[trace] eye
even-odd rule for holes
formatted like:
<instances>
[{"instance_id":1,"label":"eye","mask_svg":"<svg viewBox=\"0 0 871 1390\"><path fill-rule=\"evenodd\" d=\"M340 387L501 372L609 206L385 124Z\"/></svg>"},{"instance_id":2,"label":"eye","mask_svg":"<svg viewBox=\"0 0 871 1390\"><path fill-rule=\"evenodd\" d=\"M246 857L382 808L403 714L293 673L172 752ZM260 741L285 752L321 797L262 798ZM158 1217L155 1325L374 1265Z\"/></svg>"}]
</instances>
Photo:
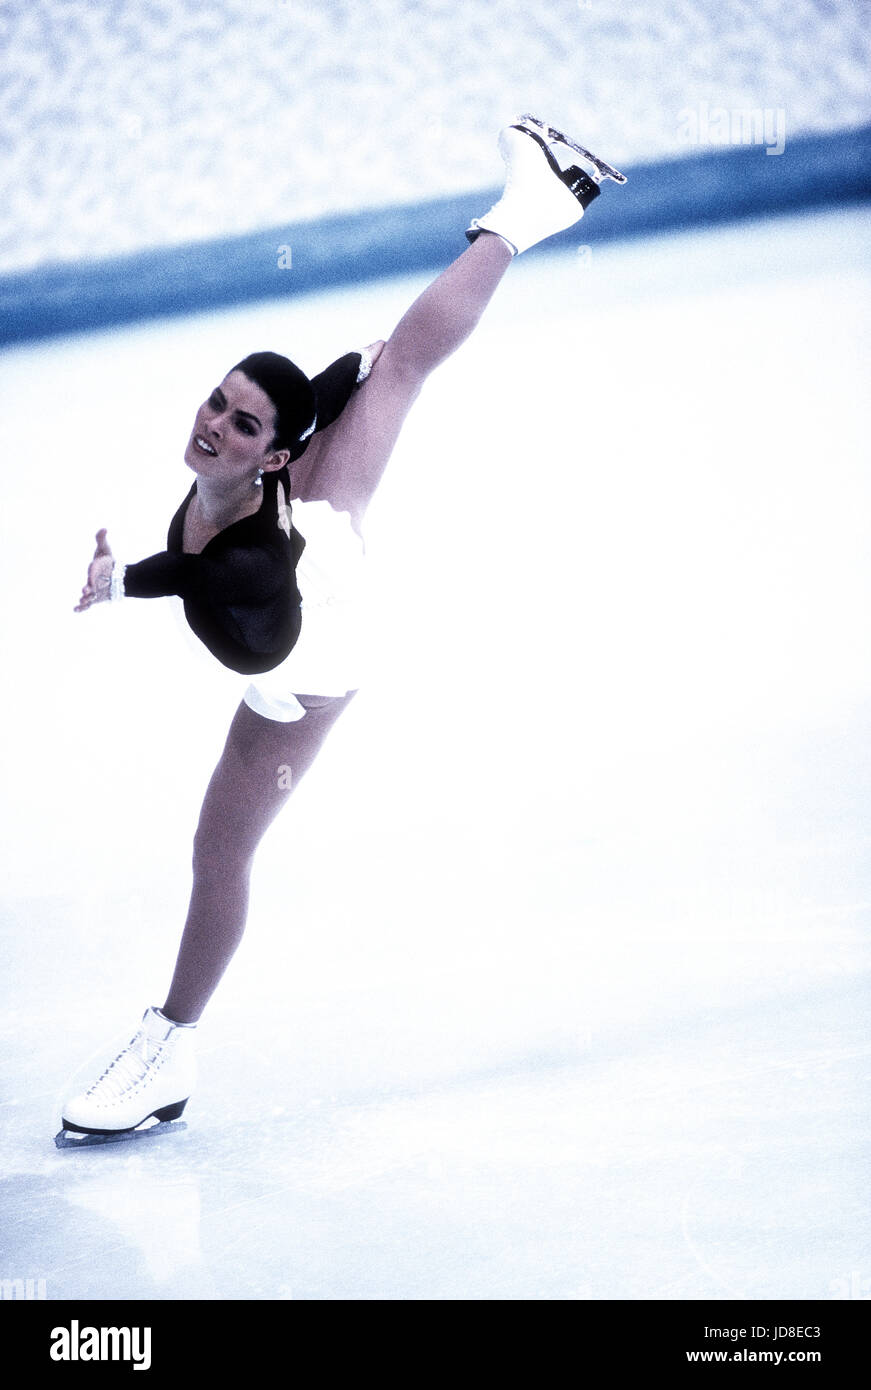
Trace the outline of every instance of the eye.
<instances>
[{"instance_id":1,"label":"eye","mask_svg":"<svg viewBox=\"0 0 871 1390\"><path fill-rule=\"evenodd\" d=\"M213 408L217 410L221 409L221 404L217 390L210 395L207 403Z\"/></svg>"},{"instance_id":2,"label":"eye","mask_svg":"<svg viewBox=\"0 0 871 1390\"><path fill-rule=\"evenodd\" d=\"M243 418L236 421L237 427L242 433L249 435L253 435L255 432L253 425L248 421Z\"/></svg>"}]
</instances>

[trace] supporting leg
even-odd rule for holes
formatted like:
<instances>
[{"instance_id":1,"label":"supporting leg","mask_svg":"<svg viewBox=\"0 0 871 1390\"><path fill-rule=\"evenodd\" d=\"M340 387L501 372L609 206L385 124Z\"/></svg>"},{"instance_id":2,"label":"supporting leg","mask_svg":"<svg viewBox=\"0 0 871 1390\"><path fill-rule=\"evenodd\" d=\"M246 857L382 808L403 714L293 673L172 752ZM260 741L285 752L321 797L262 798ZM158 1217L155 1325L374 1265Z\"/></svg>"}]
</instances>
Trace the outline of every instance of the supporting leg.
<instances>
[{"instance_id":1,"label":"supporting leg","mask_svg":"<svg viewBox=\"0 0 871 1390\"><path fill-rule=\"evenodd\" d=\"M224 750L207 789L194 842L193 883L190 905L171 986L163 1010L169 1019L183 1024L198 1021L243 936L247 913L250 872L255 852L264 834L312 762L333 724L353 696L347 695L308 709L303 719L287 724L265 719L242 703L234 717ZM290 779L279 771L283 767L291 768Z\"/></svg>"}]
</instances>

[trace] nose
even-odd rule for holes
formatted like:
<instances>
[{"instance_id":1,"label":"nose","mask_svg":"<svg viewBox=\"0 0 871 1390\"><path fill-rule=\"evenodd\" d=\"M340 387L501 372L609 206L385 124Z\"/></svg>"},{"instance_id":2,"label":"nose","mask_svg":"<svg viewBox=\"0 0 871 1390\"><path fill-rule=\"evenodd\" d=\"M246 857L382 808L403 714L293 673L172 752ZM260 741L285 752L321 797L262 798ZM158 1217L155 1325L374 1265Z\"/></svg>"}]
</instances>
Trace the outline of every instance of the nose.
<instances>
[{"instance_id":1,"label":"nose","mask_svg":"<svg viewBox=\"0 0 871 1390\"><path fill-rule=\"evenodd\" d=\"M220 438L221 434L223 418L221 411L212 407L207 404L203 414L203 428Z\"/></svg>"}]
</instances>

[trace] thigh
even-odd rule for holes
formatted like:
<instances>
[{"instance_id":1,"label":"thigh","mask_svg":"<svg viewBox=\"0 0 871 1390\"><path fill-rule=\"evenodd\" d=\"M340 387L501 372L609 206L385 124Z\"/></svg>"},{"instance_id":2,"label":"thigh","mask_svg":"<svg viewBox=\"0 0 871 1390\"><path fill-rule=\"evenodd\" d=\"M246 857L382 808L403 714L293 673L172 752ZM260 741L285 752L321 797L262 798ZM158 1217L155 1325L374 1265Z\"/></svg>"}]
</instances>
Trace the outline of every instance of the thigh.
<instances>
[{"instance_id":1,"label":"thigh","mask_svg":"<svg viewBox=\"0 0 871 1390\"><path fill-rule=\"evenodd\" d=\"M403 373L394 361L388 344L373 367L371 374L351 399L339 418L317 440L317 454L306 488L308 495L325 498L338 510L349 511L357 521L362 517L381 478L408 413L420 391L424 380Z\"/></svg>"},{"instance_id":2,"label":"thigh","mask_svg":"<svg viewBox=\"0 0 871 1390\"><path fill-rule=\"evenodd\" d=\"M242 701L231 724L224 750L210 781L201 811L198 834L207 837L213 851L223 847L225 852L246 857L253 853L264 833L312 763L332 727L356 692L329 699L302 696L307 711L302 719L288 724L263 718Z\"/></svg>"}]
</instances>

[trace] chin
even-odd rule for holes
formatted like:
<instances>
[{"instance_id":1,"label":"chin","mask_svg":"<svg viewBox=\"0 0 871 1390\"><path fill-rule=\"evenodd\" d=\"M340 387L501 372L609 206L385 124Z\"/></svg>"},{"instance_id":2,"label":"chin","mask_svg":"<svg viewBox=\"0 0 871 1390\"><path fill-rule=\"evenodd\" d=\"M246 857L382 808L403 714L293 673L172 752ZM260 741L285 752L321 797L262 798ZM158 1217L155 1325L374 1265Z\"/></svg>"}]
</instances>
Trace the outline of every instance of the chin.
<instances>
[{"instance_id":1,"label":"chin","mask_svg":"<svg viewBox=\"0 0 871 1390\"><path fill-rule=\"evenodd\" d=\"M200 472L202 463L206 461L206 456L199 452L194 445L192 435L185 448L184 457L184 462L190 469L196 473Z\"/></svg>"}]
</instances>

